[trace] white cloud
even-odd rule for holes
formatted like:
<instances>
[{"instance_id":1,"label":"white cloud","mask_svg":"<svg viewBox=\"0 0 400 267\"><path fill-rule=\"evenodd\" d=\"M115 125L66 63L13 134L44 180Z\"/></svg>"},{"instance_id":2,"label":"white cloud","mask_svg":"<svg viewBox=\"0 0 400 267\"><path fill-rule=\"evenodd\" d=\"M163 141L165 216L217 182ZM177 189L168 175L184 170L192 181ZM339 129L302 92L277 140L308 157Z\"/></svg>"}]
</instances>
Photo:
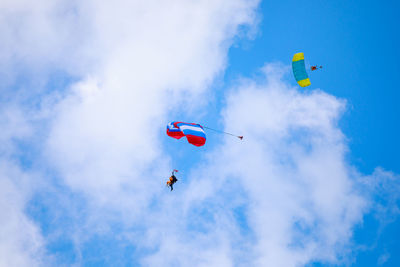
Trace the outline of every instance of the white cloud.
<instances>
[{"instance_id":1,"label":"white cloud","mask_svg":"<svg viewBox=\"0 0 400 267\"><path fill-rule=\"evenodd\" d=\"M44 171L44 176L55 172L72 189L88 195L88 222L83 222L80 228L69 234L74 241L78 251L90 237L90 233L101 231L96 225L107 225L108 221L113 219L114 210L130 213L133 218L139 218L153 196L159 193L161 188L150 193L144 189L157 187L159 180L147 180L142 177L160 176L168 168L168 160L160 149L159 131L165 127L167 113L178 103L191 112L204 103L198 96L205 93L208 85L225 67L227 50L240 25L251 24L254 18L254 10L258 1L153 1L115 1L111 3L95 1L43 1L38 2L22 1L1 1L0 8L1 63L0 70L2 77L1 90L11 96L18 110L23 110L26 118L8 110L16 130L9 134L2 133L2 142L13 144L12 139L21 133L29 145L35 146L35 158L31 158L34 167ZM56 84L51 88L56 93L44 97L39 110L28 101L38 103L37 99L51 83L52 74L56 71L82 79L65 91ZM32 244L32 251L37 251L36 241L40 236L30 224L26 237ZM25 201L9 210L29 222L24 216ZM2 245L6 248L14 247L12 239L2 240ZM15 250L16 257L26 258L24 250ZM25 199L31 195L22 189L18 194ZM54 180L48 176L43 182L51 185ZM18 228L18 222L10 221L10 226ZM64 231L55 225L50 225L56 231ZM55 167L48 173L49 163ZM79 235L86 229L87 236ZM28 260L19 263L29 265ZM25 128L34 132L25 133ZM3 149L11 154L10 148Z\"/></svg>"},{"instance_id":2,"label":"white cloud","mask_svg":"<svg viewBox=\"0 0 400 267\"><path fill-rule=\"evenodd\" d=\"M20 151L24 144L24 140L29 139L33 133L33 129L23 111L16 103L9 103L3 105L0 109L0 217L0 266L40 266L45 255L44 248L44 242L40 230L35 223L25 214L26 206L37 186L34 181L39 179L34 173L28 173L23 170L18 157L24 153Z\"/></svg>"},{"instance_id":3,"label":"white cloud","mask_svg":"<svg viewBox=\"0 0 400 267\"><path fill-rule=\"evenodd\" d=\"M207 204L218 208L212 211L210 217L214 228L222 228L230 247L239 246L243 240L248 254L252 256L250 265L261 266L294 266L303 265L313 261L336 263L347 256L352 242L353 227L362 221L363 216L371 207L370 194L360 193L359 179L369 179L361 176L346 161L347 146L345 138L338 127L337 122L345 105L343 101L321 91L301 92L281 80L285 69L276 64L269 64L264 69L267 81L260 83L245 81L230 94L224 114L226 128L231 131L244 134L243 142L229 136L225 140L210 156L210 165L201 166L203 170L192 177L193 182L181 200L188 210L196 210L197 205L207 210ZM244 205L244 216L249 231L243 236L231 227L224 228L224 223L219 224L215 217L232 218L235 209ZM191 218L185 215L178 216L182 221L189 222ZM240 220L236 219L229 222L239 228ZM239 257L234 263L241 265L243 259ZM208 230L209 238L213 239L213 230ZM383 179L382 175L377 172L373 175ZM231 193L223 195L227 189ZM225 253L228 258L233 256ZM243 253L243 248L237 254Z\"/></svg>"},{"instance_id":4,"label":"white cloud","mask_svg":"<svg viewBox=\"0 0 400 267\"><path fill-rule=\"evenodd\" d=\"M160 160L161 155L159 137L167 121L167 112L177 103L186 103L188 108L205 103L198 96L205 92L206 87L225 66L227 49L239 25L253 22L253 10L258 1L202 1L198 2L176 1L169 2L151 1L145 3L139 2L122 1L110 3L89 2L83 7L92 19L93 34L96 41L95 51L99 58L98 65L89 78L73 86L71 95L61 102L58 106L49 140L49 155L60 169L68 184L76 189L82 190L97 197L111 199L110 194L120 194L123 188L131 194L136 191L138 198L152 197L137 193L150 186L155 187L152 181L139 182L148 168L148 164L156 164L165 169L165 160ZM155 173L161 171L152 168Z\"/></svg>"},{"instance_id":5,"label":"white cloud","mask_svg":"<svg viewBox=\"0 0 400 267\"><path fill-rule=\"evenodd\" d=\"M0 155L8 155L15 152L15 142L23 139L28 137L32 135L32 129L27 120L24 116L23 112L17 105L13 104L7 104L0 107L0 128L2 129L0 132Z\"/></svg>"},{"instance_id":6,"label":"white cloud","mask_svg":"<svg viewBox=\"0 0 400 267\"><path fill-rule=\"evenodd\" d=\"M28 108L20 108L21 100L15 101L16 107L0 114L0 125L11 126L0 134L0 140L6 144L0 151L8 156L14 154L13 139L39 140L34 148L39 151L34 166L47 175L56 175L39 181L47 186L60 191L59 199L50 204L57 221L66 220L64 224L49 225L53 244L58 236L72 240L77 257L76 264L85 265L85 246L92 246L94 236L99 235L105 239L133 245L137 262L143 265L196 266L298 266L314 261L336 263L350 248L353 228L372 207L388 213L370 197L384 184L373 182L373 178L388 177L388 184L396 183L397 176L378 169L373 175L365 177L346 162L347 142L337 124L346 102L319 90L301 92L281 79L289 69L279 64L269 64L263 69L266 79L263 83L244 79L239 87L231 89L222 115L226 129L245 135L244 141L229 137L207 155L205 161L193 168L172 194L160 186L161 177L170 170L170 158L160 142L170 112L184 111L196 121L202 117L201 107L207 103L208 87L225 68L227 51L241 25L253 25L258 1L235 0L193 1L176 0L172 1L58 1L33 3L26 1L1 2L0 35L5 41L0 48L1 74L9 77L2 88L13 82L15 72L30 80L37 73L46 80L54 68L81 79L65 89L44 98L39 109L24 113ZM9 264L32 265L41 263L43 241L37 228L23 212L31 191L14 185L22 176L18 173L0 180L7 199L1 199L2 207L14 219L4 222L10 230L0 245ZM395 208L398 196L392 192L386 201ZM37 88L23 91L24 97L36 96ZM79 205L67 197L68 193L82 201ZM29 181L36 175L24 172L24 179ZM24 232L16 233L22 225L26 225ZM367 186L361 190L359 181ZM16 205L8 205L14 198ZM109 257L99 253L96 257ZM11 164L1 169L8 170Z\"/></svg>"},{"instance_id":7,"label":"white cloud","mask_svg":"<svg viewBox=\"0 0 400 267\"><path fill-rule=\"evenodd\" d=\"M224 122L236 132L242 132L245 137L243 144L237 144L236 140L227 140L227 144L219 151L226 151L217 166L230 166L224 170L229 175L235 175L243 185L249 197L249 219L258 239L255 249L260 256L256 262L261 265L270 264L278 266L292 266L304 264L312 260L320 260L335 261L336 256L351 237L353 225L362 219L365 201L355 190L352 174L345 160L346 145L344 136L338 128L337 122L344 107L344 102L320 91L301 93L297 90L288 86L282 79L279 66L275 64L265 66L267 80L264 84L244 83L229 99Z\"/></svg>"},{"instance_id":8,"label":"white cloud","mask_svg":"<svg viewBox=\"0 0 400 267\"><path fill-rule=\"evenodd\" d=\"M190 184L179 186L179 193L170 198L162 197L160 210L147 213L145 223L148 235L141 237L137 245L153 248L156 252L143 259L143 263L152 266L162 262L170 266L185 266L190 263L196 266L223 266L302 266L315 261L334 264L348 264L352 258L354 228L362 222L364 215L374 210L377 202L373 199L378 189L385 199L377 208L387 205L393 211L397 210L398 194L394 193L399 183L398 176L378 169L370 176L364 176L356 171L346 160L347 146L346 139L338 127L337 123L345 107L345 102L321 91L302 92L289 86L282 78L289 69L277 64L269 64L263 70L267 79L261 83L246 79L228 95L227 105L223 113L226 130L245 135L243 142L228 135L221 145L208 155L208 163L204 162L190 175ZM383 210L380 218L389 211ZM217 138L210 133L208 138Z\"/></svg>"},{"instance_id":9,"label":"white cloud","mask_svg":"<svg viewBox=\"0 0 400 267\"><path fill-rule=\"evenodd\" d=\"M1 226L0 231L0 266L39 266L43 263L44 251L44 243L39 229L24 212L25 206L29 199L31 190L28 175L24 173L12 163L0 160L0 222Z\"/></svg>"}]
</instances>

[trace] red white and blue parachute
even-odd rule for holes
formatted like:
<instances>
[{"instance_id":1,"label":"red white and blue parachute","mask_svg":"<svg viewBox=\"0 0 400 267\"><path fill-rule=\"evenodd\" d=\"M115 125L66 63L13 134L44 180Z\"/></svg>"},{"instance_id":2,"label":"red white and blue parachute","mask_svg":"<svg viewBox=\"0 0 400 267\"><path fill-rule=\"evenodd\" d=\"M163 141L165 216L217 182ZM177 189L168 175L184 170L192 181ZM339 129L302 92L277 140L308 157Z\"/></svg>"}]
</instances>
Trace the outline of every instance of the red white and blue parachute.
<instances>
[{"instance_id":1,"label":"red white and blue parachute","mask_svg":"<svg viewBox=\"0 0 400 267\"><path fill-rule=\"evenodd\" d=\"M206 135L202 126L198 124L194 123L176 122L172 122L167 125L167 132L166 130L167 135L174 138L179 139L185 136L190 144L197 146L202 146L205 144L206 140Z\"/></svg>"}]
</instances>

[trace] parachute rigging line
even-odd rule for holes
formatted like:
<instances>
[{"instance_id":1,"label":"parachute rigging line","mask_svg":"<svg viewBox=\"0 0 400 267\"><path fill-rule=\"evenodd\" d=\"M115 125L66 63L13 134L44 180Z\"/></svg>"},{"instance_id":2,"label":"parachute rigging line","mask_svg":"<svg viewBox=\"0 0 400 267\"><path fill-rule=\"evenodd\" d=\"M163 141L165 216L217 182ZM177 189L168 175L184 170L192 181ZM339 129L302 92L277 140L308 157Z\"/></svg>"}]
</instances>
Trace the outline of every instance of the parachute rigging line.
<instances>
[{"instance_id":1,"label":"parachute rigging line","mask_svg":"<svg viewBox=\"0 0 400 267\"><path fill-rule=\"evenodd\" d=\"M208 127L203 125L203 128L205 128L219 133L224 134L230 135L238 138L242 140L243 138L243 136L239 136L234 134L222 131L211 128Z\"/></svg>"}]
</instances>

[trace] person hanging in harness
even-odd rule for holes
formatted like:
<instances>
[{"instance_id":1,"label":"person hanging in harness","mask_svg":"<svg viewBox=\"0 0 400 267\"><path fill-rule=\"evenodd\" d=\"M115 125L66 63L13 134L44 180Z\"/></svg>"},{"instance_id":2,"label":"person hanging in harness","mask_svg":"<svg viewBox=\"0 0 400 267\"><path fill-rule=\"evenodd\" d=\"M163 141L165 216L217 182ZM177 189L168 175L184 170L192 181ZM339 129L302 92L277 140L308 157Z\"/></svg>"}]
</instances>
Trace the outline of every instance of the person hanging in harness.
<instances>
[{"instance_id":1,"label":"person hanging in harness","mask_svg":"<svg viewBox=\"0 0 400 267\"><path fill-rule=\"evenodd\" d=\"M315 66L311 66L311 71L317 70L318 69L322 69L322 66L317 67L316 64Z\"/></svg>"},{"instance_id":2,"label":"person hanging in harness","mask_svg":"<svg viewBox=\"0 0 400 267\"><path fill-rule=\"evenodd\" d=\"M178 170L173 170L172 173L172 175L170 176L168 181L166 182L167 186L168 186L171 188L171 192L173 190L173 186L178 180L174 174L176 172L178 172Z\"/></svg>"}]
</instances>

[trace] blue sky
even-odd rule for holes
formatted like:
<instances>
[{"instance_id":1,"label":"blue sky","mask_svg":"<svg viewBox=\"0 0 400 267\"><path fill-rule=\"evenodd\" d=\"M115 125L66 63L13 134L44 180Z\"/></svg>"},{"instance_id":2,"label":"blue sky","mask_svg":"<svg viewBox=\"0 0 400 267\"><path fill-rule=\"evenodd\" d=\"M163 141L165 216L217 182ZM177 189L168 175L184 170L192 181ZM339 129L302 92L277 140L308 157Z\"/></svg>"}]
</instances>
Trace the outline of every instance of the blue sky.
<instances>
[{"instance_id":1,"label":"blue sky","mask_svg":"<svg viewBox=\"0 0 400 267\"><path fill-rule=\"evenodd\" d=\"M341 120L342 128L349 140L352 161L363 171L370 172L378 165L399 173L399 162L395 155L399 149L399 127L397 122L399 111L396 101L399 97L397 78L400 41L396 32L400 20L396 13L400 4L395 1L380 3L373 1L263 1L260 6L261 19L258 33L254 40L246 40L230 49L229 65L226 76L230 78L239 75L251 76L266 62L275 61L290 62L292 55L298 51L303 51L311 64L322 65L326 68L323 71L312 75L314 89L318 88L348 101L348 110Z\"/></svg>"},{"instance_id":2,"label":"blue sky","mask_svg":"<svg viewBox=\"0 0 400 267\"><path fill-rule=\"evenodd\" d=\"M347 101L347 109L340 121L340 126L347 138L350 152L348 156L351 162L361 171L369 174L377 165L398 173L400 168L398 153L400 146L398 136L400 136L399 118L400 112L397 102L399 98L398 74L400 70L398 63L400 40L396 33L400 20L396 13L400 4L394 0L384 3L373 1L263 1L260 6L261 19L258 32L254 40L246 40L230 49L230 59L226 74L227 79L233 79L239 75L251 76L267 61L290 62L293 53L303 51L311 64L324 66L323 71L311 74L312 89L318 88ZM353 266L375 266L378 258L389 251L393 252L384 266L396 266L400 264L399 252L400 244L394 237L399 235L399 218L395 220L376 237L375 233L379 227L374 218L366 215L364 225L357 227L355 233L356 240L368 247L365 251L358 252Z\"/></svg>"},{"instance_id":3,"label":"blue sky","mask_svg":"<svg viewBox=\"0 0 400 267\"><path fill-rule=\"evenodd\" d=\"M371 1L292 1L220 0L192 3L178 0L171 3L131 1L99 2L42 1L36 2L0 3L0 78L0 127L0 221L3 226L0 242L0 265L11 266L259 266L394 266L400 265L399 216L400 183L398 105L399 39L396 29L399 23L397 2L380 3ZM244 136L244 140L207 131L207 144L200 148L189 145L184 139L174 140L165 135L165 124L176 120L194 122ZM310 75L312 86L300 89L292 76L290 65L293 53L304 52L307 62L324 67ZM164 186L171 169L179 169L177 185L172 193Z\"/></svg>"}]
</instances>

